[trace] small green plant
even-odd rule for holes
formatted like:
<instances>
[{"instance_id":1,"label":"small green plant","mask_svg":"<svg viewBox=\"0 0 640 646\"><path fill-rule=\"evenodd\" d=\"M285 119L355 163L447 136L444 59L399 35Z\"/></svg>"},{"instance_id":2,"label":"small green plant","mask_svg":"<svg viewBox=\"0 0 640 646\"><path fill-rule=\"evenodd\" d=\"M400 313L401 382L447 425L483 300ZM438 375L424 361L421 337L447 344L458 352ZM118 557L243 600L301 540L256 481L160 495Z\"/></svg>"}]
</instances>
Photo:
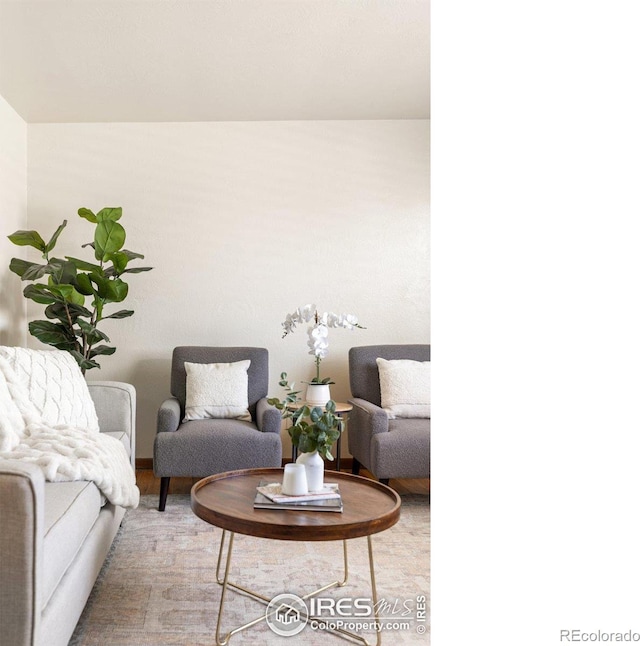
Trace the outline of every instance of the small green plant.
<instances>
[{"instance_id":1,"label":"small green plant","mask_svg":"<svg viewBox=\"0 0 640 646\"><path fill-rule=\"evenodd\" d=\"M309 453L317 450L322 457L329 460L334 460L330 450L341 434L341 420L335 413L336 403L332 400L328 401L324 408L318 406L310 408L307 404L302 404L299 397L300 391L293 391L294 383L288 384L287 373L282 372L279 384L287 393L284 400L277 398L269 398L268 403L279 410L283 419L292 419L292 425L287 429L293 443L301 453Z\"/></svg>"},{"instance_id":2,"label":"small green plant","mask_svg":"<svg viewBox=\"0 0 640 646\"><path fill-rule=\"evenodd\" d=\"M96 326L105 319L121 319L133 315L133 310L120 310L107 315L104 310L107 304L123 302L128 294L128 285L122 278L123 274L150 271L152 267L129 267L130 261L145 258L142 254L123 249L127 233L119 221L122 215L122 207L101 209L97 214L86 208L80 208L77 215L96 225L93 241L81 246L94 249L95 263L68 256L63 259L50 256L60 235L67 224L66 220L58 227L47 243L37 231L18 231L7 237L16 245L33 247L42 253L45 264L12 258L9 269L25 281L32 281L23 291L24 297L46 306L44 313L47 319L29 322L29 332L43 343L72 353L84 373L87 369L100 367L95 358L101 355L112 355L117 348L104 344L110 342L109 337ZM86 306L86 300L90 298L90 306ZM46 277L46 282L36 282Z\"/></svg>"}]
</instances>

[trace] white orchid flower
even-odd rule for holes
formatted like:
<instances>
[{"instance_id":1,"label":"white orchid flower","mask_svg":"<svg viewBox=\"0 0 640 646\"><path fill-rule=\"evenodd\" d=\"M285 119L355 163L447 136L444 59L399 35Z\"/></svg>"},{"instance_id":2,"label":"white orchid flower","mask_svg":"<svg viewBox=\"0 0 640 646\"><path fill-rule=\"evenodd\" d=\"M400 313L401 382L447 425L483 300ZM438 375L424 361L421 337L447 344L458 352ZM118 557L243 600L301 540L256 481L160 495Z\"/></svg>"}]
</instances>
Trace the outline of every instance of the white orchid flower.
<instances>
[{"instance_id":1,"label":"white orchid flower","mask_svg":"<svg viewBox=\"0 0 640 646\"><path fill-rule=\"evenodd\" d=\"M333 328L337 327L338 320L338 316L332 312L324 313L323 318L323 322L329 327Z\"/></svg>"},{"instance_id":2,"label":"white orchid flower","mask_svg":"<svg viewBox=\"0 0 640 646\"><path fill-rule=\"evenodd\" d=\"M315 339L328 338L328 329L326 325L320 323L314 326L310 326L308 329L308 333L311 338Z\"/></svg>"},{"instance_id":3,"label":"white orchid flower","mask_svg":"<svg viewBox=\"0 0 640 646\"><path fill-rule=\"evenodd\" d=\"M308 322L315 319L316 312L316 308L315 304L308 304L301 308L298 308L297 312L300 318L300 321Z\"/></svg>"},{"instance_id":4,"label":"white orchid flower","mask_svg":"<svg viewBox=\"0 0 640 646\"><path fill-rule=\"evenodd\" d=\"M328 328L322 324L308 327L308 346L310 349L310 354L313 354L317 357L323 358L326 356L328 349Z\"/></svg>"},{"instance_id":5,"label":"white orchid flower","mask_svg":"<svg viewBox=\"0 0 640 646\"><path fill-rule=\"evenodd\" d=\"M306 304L291 314L287 314L286 318L282 325L284 329L283 337L295 330L297 324L304 322L313 323L307 328L309 353L315 356L316 370L315 384L320 382L320 362L328 355L328 334L329 328L338 328L353 329L360 326L357 317L351 314L336 314L332 312L324 312L320 315L317 310L315 304ZM326 377L323 383L327 383Z\"/></svg>"},{"instance_id":6,"label":"white orchid flower","mask_svg":"<svg viewBox=\"0 0 640 646\"><path fill-rule=\"evenodd\" d=\"M358 320L357 317L351 314L342 314L339 318L339 326L349 330L354 329L357 325Z\"/></svg>"},{"instance_id":7,"label":"white orchid flower","mask_svg":"<svg viewBox=\"0 0 640 646\"><path fill-rule=\"evenodd\" d=\"M293 332L296 326L297 321L293 315L288 314L285 320L282 324L285 331L284 336L289 333Z\"/></svg>"}]
</instances>

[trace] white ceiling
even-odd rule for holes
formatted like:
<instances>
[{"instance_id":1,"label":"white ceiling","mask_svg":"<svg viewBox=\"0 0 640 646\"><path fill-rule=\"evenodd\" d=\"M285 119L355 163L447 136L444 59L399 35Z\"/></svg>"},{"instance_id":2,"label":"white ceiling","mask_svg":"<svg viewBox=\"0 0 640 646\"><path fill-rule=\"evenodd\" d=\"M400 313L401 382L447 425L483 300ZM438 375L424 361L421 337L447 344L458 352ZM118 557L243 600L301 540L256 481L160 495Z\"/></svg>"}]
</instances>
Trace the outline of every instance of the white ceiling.
<instances>
[{"instance_id":1,"label":"white ceiling","mask_svg":"<svg viewBox=\"0 0 640 646\"><path fill-rule=\"evenodd\" d=\"M430 47L429 0L49 0L38 2L23 0L0 0L0 93L27 122L70 122L371 119L429 119L430 87Z\"/></svg>"}]
</instances>

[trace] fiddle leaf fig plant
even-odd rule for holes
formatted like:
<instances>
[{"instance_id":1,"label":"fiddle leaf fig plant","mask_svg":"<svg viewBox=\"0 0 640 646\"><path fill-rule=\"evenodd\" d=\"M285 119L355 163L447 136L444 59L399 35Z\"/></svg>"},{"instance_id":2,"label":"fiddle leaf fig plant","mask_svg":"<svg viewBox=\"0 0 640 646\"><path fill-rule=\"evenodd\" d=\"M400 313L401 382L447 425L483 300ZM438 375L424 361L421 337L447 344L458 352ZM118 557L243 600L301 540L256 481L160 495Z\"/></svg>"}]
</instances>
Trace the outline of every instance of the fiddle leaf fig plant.
<instances>
[{"instance_id":1,"label":"fiddle leaf fig plant","mask_svg":"<svg viewBox=\"0 0 640 646\"><path fill-rule=\"evenodd\" d=\"M121 319L133 315L133 310L121 309L109 314L105 314L105 306L124 301L128 294L128 285L122 278L123 274L150 271L152 267L129 267L131 261L145 257L141 254L124 249L126 231L119 221L122 216L122 207L107 207L94 214L89 208L78 209L78 215L95 225L93 241L81 246L93 248L95 262L68 256L57 258L50 255L68 221L62 221L47 243L37 231L17 231L7 237L17 246L32 246L41 253L45 263L36 263L13 257L9 268L24 281L31 281L23 290L24 297L46 306L44 312L46 319L29 322L29 332L43 343L71 352L84 373L88 369L101 367L94 358L103 355L111 355L116 351L107 335L97 327L104 319Z\"/></svg>"},{"instance_id":2,"label":"fiddle leaf fig plant","mask_svg":"<svg viewBox=\"0 0 640 646\"><path fill-rule=\"evenodd\" d=\"M284 400L277 398L268 398L268 403L280 411L282 419L292 419L292 424L288 429L292 443L302 453L309 453L317 450L322 457L328 460L333 460L331 448L341 434L341 420L335 413L336 406L334 400L329 400L324 408L319 406L313 407L300 403L299 395L300 391L293 391L295 383L288 384L287 373L282 372L279 384L287 393Z\"/></svg>"}]
</instances>

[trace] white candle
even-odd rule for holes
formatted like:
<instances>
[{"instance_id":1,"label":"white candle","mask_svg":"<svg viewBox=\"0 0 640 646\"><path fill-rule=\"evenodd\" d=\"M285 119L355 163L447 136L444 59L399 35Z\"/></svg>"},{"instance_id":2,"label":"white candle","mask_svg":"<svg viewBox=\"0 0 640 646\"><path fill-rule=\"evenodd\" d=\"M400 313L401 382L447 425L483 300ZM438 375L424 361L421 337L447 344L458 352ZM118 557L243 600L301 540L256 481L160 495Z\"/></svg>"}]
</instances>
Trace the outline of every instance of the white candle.
<instances>
[{"instance_id":1,"label":"white candle","mask_svg":"<svg viewBox=\"0 0 640 646\"><path fill-rule=\"evenodd\" d=\"M291 463L285 465L282 486L282 493L289 495L303 495L308 493L308 489L305 466L301 464Z\"/></svg>"}]
</instances>

